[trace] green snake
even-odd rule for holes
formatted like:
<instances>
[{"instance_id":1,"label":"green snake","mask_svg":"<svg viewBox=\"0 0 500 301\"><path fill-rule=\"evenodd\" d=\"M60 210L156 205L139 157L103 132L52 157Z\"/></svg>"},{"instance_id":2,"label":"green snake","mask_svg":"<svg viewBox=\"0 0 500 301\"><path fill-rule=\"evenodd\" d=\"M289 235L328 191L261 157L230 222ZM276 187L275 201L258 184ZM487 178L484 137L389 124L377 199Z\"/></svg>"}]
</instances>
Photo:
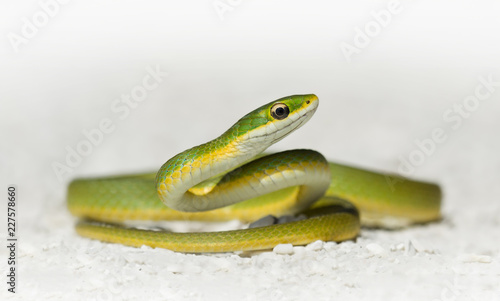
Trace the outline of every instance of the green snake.
<instances>
[{"instance_id":1,"label":"green snake","mask_svg":"<svg viewBox=\"0 0 500 301\"><path fill-rule=\"evenodd\" d=\"M85 237L137 247L144 245L182 252L221 252L271 249L279 244L303 245L319 240L336 242L353 239L358 235L361 225L392 228L440 220L441 191L438 185L406 179L329 162L318 152L311 150L293 150L262 156L263 151L307 122L318 108L319 100L314 94L283 97L260 107L244 116L218 138L180 153L168 160L157 173L101 178L79 179L71 181L68 190L68 207L71 213L80 218L76 228L77 233ZM179 233L126 226L125 222L135 220L183 220L224 221L236 219L249 223L271 215L277 217L301 214L303 218L283 223L258 226L246 229L228 231Z\"/></svg>"}]
</instances>

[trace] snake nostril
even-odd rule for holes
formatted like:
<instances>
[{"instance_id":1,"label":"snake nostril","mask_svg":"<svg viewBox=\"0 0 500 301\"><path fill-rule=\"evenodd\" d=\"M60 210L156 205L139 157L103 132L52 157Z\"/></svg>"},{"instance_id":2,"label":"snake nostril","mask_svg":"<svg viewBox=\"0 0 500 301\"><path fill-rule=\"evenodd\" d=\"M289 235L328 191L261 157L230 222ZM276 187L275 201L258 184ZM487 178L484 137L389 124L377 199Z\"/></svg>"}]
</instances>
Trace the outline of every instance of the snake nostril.
<instances>
[{"instance_id":1,"label":"snake nostril","mask_svg":"<svg viewBox=\"0 0 500 301\"><path fill-rule=\"evenodd\" d=\"M308 100L307 99L306 104L310 104L310 101Z\"/></svg>"}]
</instances>

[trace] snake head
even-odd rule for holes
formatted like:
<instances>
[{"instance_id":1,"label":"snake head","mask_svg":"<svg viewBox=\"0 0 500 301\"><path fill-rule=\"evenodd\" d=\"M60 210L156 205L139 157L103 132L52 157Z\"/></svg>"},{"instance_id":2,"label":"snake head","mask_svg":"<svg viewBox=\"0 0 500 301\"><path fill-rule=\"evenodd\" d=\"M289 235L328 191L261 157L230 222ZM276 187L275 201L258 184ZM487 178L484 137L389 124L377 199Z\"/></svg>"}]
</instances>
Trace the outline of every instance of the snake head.
<instances>
[{"instance_id":1,"label":"snake head","mask_svg":"<svg viewBox=\"0 0 500 301\"><path fill-rule=\"evenodd\" d=\"M297 95L289 96L278 99L260 107L246 115L237 122L224 134L236 138L239 142L238 149L245 151L252 151L260 152L266 149L274 143L282 139L289 134L300 127L310 119L318 107L319 101L317 96L313 94Z\"/></svg>"}]
</instances>

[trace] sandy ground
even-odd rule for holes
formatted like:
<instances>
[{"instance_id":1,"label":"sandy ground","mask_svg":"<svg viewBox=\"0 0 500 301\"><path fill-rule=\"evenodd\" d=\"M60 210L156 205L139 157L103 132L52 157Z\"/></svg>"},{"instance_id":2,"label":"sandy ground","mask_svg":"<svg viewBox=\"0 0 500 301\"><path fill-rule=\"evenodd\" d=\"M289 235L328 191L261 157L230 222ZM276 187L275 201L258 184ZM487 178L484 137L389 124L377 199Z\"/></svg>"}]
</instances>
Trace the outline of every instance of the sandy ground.
<instances>
[{"instance_id":1,"label":"sandy ground","mask_svg":"<svg viewBox=\"0 0 500 301\"><path fill-rule=\"evenodd\" d=\"M0 298L11 300L316 300L500 300L500 141L497 136L500 125L500 22L494 12L499 6L488 2L457 1L401 3L375 2L329 5L318 2L287 1L287 5L262 1L232 3L231 8L221 12L219 1L184 4L147 1L142 4L91 1L62 3L45 24L23 42L12 42L12 33L22 36L25 17L29 21L44 11L37 1L20 4L1 4L0 17L4 42L0 47L0 138L0 173L2 185L1 244L7 246L7 186L15 183L18 192L16 294L7 292L8 248L0 247ZM440 183L444 193L442 222L395 231L363 229L357 240L343 243L318 242L305 246L251 254L192 255L151 248L133 248L97 242L78 237L72 228L76 220L65 209L66 186L73 177L118 174L155 170L175 153L217 136L240 117L261 104L286 95L313 92L321 98L318 112L307 125L271 149L280 150L306 147L320 151L331 160ZM176 224L177 230L194 230L208 225ZM101 126L102 137L92 142L87 136ZM366 27L375 26L368 41L362 41ZM225 229L239 226L237 222L209 227ZM80 147L80 156L70 155ZM375 16L385 16L383 24Z\"/></svg>"}]
</instances>

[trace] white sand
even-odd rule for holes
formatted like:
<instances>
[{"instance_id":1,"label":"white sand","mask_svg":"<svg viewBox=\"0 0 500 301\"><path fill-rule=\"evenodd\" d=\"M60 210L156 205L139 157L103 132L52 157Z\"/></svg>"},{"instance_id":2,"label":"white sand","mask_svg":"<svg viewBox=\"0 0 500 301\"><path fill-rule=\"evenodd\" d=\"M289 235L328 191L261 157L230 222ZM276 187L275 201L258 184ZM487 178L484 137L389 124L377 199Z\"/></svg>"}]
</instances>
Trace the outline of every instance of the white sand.
<instances>
[{"instance_id":1,"label":"white sand","mask_svg":"<svg viewBox=\"0 0 500 301\"><path fill-rule=\"evenodd\" d=\"M36 2L0 5L0 18L5 42L0 47L0 171L3 194L0 209L2 246L6 244L6 185L18 185L18 279L16 296L6 291L7 249L0 247L0 299L19 300L446 300L500 300L500 139L500 86L483 87L480 78L500 81L500 53L498 5L461 1L402 3L403 11L392 16L391 22L348 62L340 49L341 42L353 43L356 27L363 28L387 2L330 5L292 1L275 5L264 1L243 1L220 20L210 2L161 4L156 1L133 3L90 1L68 3L16 53L6 37L9 32L20 33L23 17L31 18L40 8ZM154 170L175 153L215 137L245 113L274 98L297 93L317 93L321 103L315 117L301 129L272 148L278 150L306 147L320 151L331 160L397 173L401 158L418 149L414 141L428 139L438 127L446 137L414 169L409 177L439 182L444 192L442 222L395 231L364 229L355 242L316 242L304 247L277 246L274 251L251 254L193 255L143 247L133 248L97 242L78 237L73 230L74 221L65 208L66 184L75 177L126 173ZM65 165L69 148L74 148L87 138L81 133L97 127L103 118L111 120L115 129L59 179L53 169L54 161ZM148 66L168 72L146 98L128 112L112 110L113 102L142 84ZM466 118L447 111L464 102L471 96L482 98ZM181 224L176 230L193 230L206 226ZM219 227L230 228L239 223L229 223Z\"/></svg>"}]
</instances>

